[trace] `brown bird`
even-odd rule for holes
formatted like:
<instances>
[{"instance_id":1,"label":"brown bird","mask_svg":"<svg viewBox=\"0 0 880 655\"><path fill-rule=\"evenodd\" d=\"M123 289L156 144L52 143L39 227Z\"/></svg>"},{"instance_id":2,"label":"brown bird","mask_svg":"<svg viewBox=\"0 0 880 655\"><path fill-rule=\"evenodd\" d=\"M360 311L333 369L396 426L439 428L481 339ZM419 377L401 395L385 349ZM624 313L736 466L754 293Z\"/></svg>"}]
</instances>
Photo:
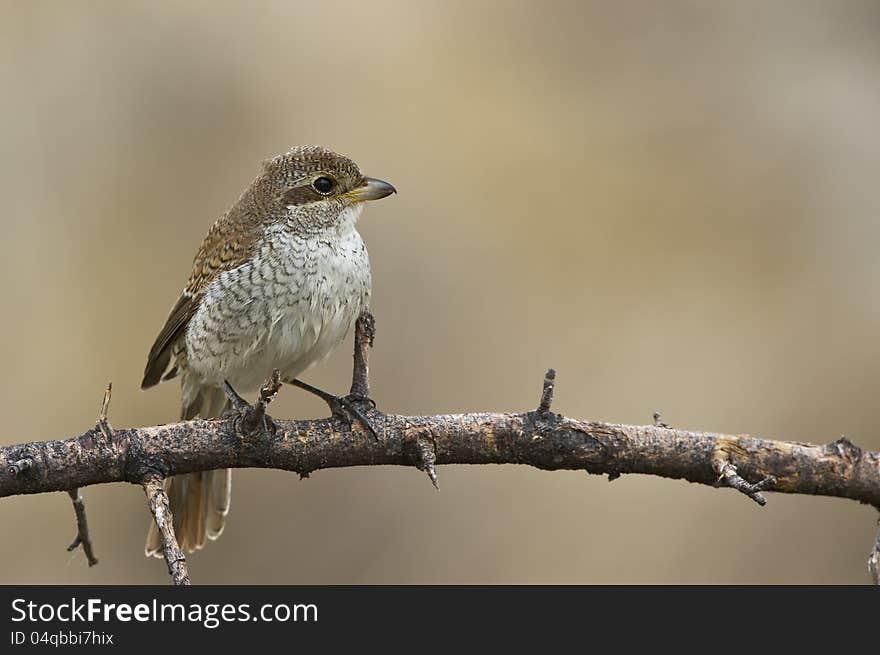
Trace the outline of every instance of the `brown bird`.
<instances>
[{"instance_id":1,"label":"brown bird","mask_svg":"<svg viewBox=\"0 0 880 655\"><path fill-rule=\"evenodd\" d=\"M196 255L189 279L150 351L141 387L145 389L179 375L182 389L182 419L218 417L227 405L223 382L242 392L254 391L277 368L288 382L324 358L341 342L369 303L371 288L370 266L366 248L355 226L366 201L383 198L395 192L394 187L383 181L363 176L354 161L321 147L297 147L264 163L263 170L228 211L210 229ZM231 470L174 475L166 484L175 530L180 546L189 553L222 534L230 504ZM145 554L162 557L162 542L154 523L150 526Z\"/></svg>"}]
</instances>

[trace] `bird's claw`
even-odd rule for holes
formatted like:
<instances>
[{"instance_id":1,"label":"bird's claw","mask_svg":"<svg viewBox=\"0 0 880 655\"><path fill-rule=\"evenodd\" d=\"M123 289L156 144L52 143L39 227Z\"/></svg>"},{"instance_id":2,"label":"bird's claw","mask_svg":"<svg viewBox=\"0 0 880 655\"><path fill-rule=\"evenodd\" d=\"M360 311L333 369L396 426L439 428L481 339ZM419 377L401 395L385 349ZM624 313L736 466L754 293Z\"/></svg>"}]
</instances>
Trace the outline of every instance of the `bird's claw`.
<instances>
[{"instance_id":1,"label":"bird's claw","mask_svg":"<svg viewBox=\"0 0 880 655\"><path fill-rule=\"evenodd\" d=\"M343 398L352 403L359 404L364 403L368 403L370 407L368 407L372 410L377 408L376 402L371 397L356 393L351 393L347 396Z\"/></svg>"},{"instance_id":2,"label":"bird's claw","mask_svg":"<svg viewBox=\"0 0 880 655\"><path fill-rule=\"evenodd\" d=\"M351 394L347 396L338 396L324 391L298 379L293 379L286 381L290 384L313 394L326 402L333 416L342 420L350 426L356 421L377 440L381 439L377 432L362 410L358 407L358 403L369 403L373 410L377 405L371 398L358 394Z\"/></svg>"},{"instance_id":3,"label":"bird's claw","mask_svg":"<svg viewBox=\"0 0 880 655\"><path fill-rule=\"evenodd\" d=\"M355 419L378 441L379 436L369 420L357 405L358 403L369 402L372 410L376 408L376 402L369 398L363 397L357 394L351 394L343 397L335 396L332 401L327 401L333 415L334 416L344 421L350 426L354 423Z\"/></svg>"}]
</instances>

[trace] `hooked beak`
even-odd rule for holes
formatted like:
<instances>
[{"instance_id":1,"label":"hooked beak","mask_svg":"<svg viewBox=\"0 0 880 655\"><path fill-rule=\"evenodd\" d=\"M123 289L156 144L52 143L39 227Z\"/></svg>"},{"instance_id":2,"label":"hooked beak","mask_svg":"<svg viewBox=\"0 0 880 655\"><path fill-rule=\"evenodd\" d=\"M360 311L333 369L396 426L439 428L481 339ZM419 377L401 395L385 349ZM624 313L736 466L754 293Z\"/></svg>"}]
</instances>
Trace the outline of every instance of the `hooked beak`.
<instances>
[{"instance_id":1,"label":"hooked beak","mask_svg":"<svg viewBox=\"0 0 880 655\"><path fill-rule=\"evenodd\" d=\"M362 185L354 189L347 194L353 201L358 202L376 200L384 198L396 192L395 187L384 181L373 178L364 178Z\"/></svg>"}]
</instances>

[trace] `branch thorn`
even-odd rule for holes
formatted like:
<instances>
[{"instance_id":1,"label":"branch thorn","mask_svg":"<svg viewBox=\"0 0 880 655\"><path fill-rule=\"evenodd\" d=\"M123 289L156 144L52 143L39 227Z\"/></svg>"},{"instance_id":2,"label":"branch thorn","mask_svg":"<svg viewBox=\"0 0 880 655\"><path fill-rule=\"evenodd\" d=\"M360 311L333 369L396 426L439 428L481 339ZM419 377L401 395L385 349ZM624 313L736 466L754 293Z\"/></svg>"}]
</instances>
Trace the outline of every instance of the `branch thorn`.
<instances>
[{"instance_id":1,"label":"branch thorn","mask_svg":"<svg viewBox=\"0 0 880 655\"><path fill-rule=\"evenodd\" d=\"M653 419L653 426L661 428L670 428L670 425L662 421L661 413L659 411L655 410L652 415Z\"/></svg>"},{"instance_id":2,"label":"branch thorn","mask_svg":"<svg viewBox=\"0 0 880 655\"><path fill-rule=\"evenodd\" d=\"M435 446L429 446L425 439L417 439L416 444L419 460L416 467L425 472L431 481L435 489L439 491L439 484L435 469L436 455Z\"/></svg>"},{"instance_id":3,"label":"branch thorn","mask_svg":"<svg viewBox=\"0 0 880 655\"><path fill-rule=\"evenodd\" d=\"M555 383L556 371L550 367L546 373L544 378L542 392L538 408L537 409L538 413L542 414L546 414L550 412L553 399Z\"/></svg>"},{"instance_id":4,"label":"branch thorn","mask_svg":"<svg viewBox=\"0 0 880 655\"><path fill-rule=\"evenodd\" d=\"M104 394L98 419L97 426L107 443L112 443L112 434L113 432L107 417L112 393L112 381L109 382Z\"/></svg>"}]
</instances>

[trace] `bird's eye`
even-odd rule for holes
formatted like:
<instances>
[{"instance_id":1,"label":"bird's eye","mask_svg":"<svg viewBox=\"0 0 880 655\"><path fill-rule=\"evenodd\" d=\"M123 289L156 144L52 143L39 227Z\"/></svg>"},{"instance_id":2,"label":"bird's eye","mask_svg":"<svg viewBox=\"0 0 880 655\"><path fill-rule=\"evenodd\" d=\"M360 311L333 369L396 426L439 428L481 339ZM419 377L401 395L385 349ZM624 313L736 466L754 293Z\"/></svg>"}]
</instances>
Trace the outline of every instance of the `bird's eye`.
<instances>
[{"instance_id":1,"label":"bird's eye","mask_svg":"<svg viewBox=\"0 0 880 655\"><path fill-rule=\"evenodd\" d=\"M312 184L313 188L319 193L323 195L329 194L332 191L336 184L335 180L329 177L322 176L315 179Z\"/></svg>"}]
</instances>

